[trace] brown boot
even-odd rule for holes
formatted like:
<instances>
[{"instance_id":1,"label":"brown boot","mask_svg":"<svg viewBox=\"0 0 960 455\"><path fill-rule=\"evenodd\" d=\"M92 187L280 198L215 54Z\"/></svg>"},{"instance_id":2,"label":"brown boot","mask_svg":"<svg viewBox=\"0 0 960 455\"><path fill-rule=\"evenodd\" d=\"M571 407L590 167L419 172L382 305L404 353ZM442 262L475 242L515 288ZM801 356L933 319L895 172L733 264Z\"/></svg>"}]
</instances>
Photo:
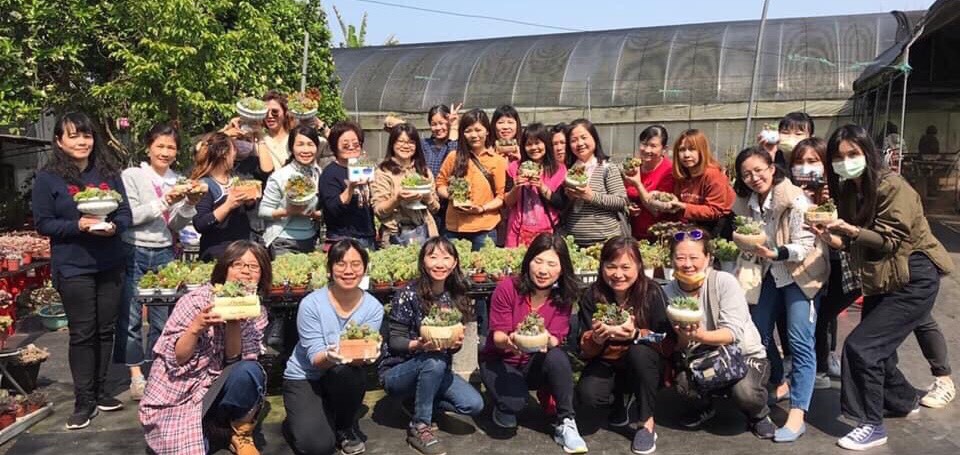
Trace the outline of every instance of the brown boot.
<instances>
[{"instance_id":1,"label":"brown boot","mask_svg":"<svg viewBox=\"0 0 960 455\"><path fill-rule=\"evenodd\" d=\"M233 454L240 455L260 455L259 451L256 447L254 443L253 433L257 422L248 422L250 423L231 424L233 432L230 441L230 450Z\"/></svg>"}]
</instances>

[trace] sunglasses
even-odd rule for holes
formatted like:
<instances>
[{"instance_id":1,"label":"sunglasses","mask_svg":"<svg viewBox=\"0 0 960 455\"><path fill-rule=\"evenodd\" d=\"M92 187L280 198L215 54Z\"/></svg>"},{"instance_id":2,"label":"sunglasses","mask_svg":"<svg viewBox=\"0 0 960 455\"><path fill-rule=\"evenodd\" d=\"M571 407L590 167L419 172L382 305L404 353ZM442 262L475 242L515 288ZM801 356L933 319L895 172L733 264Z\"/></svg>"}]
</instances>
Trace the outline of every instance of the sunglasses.
<instances>
[{"instance_id":1,"label":"sunglasses","mask_svg":"<svg viewBox=\"0 0 960 455\"><path fill-rule=\"evenodd\" d=\"M690 231L679 231L675 233L673 237L675 241L679 242L685 240L687 237L691 240L697 241L702 239L704 235L703 231L699 229L695 229Z\"/></svg>"}]
</instances>

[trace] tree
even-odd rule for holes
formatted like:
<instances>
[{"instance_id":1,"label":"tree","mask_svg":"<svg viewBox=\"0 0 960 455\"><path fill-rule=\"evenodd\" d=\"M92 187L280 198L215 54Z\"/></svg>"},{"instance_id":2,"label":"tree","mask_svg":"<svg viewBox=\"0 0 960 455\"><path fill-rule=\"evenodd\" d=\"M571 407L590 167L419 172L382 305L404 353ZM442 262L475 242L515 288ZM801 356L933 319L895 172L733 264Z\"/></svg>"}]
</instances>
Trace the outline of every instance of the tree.
<instances>
[{"instance_id":1,"label":"tree","mask_svg":"<svg viewBox=\"0 0 960 455\"><path fill-rule=\"evenodd\" d=\"M365 47L365 43L367 20L367 14L365 11L360 21L359 33L355 26L346 24L341 14L337 8L332 6L345 41L340 43L340 47L353 48Z\"/></svg>"},{"instance_id":2,"label":"tree","mask_svg":"<svg viewBox=\"0 0 960 455\"><path fill-rule=\"evenodd\" d=\"M318 115L329 123L345 118L329 45L331 35L319 0L209 0L100 1L0 0L1 9L12 13L0 19L0 69L4 70L0 86L0 124L18 124L36 117L44 106L59 111L82 109L98 117L108 131L115 118L129 117L135 138L159 121L179 125L187 137L219 127L234 113L233 103L244 95L259 95L271 87L287 92L299 89L304 30L310 33L308 86L318 88L323 95Z\"/></svg>"}]
</instances>

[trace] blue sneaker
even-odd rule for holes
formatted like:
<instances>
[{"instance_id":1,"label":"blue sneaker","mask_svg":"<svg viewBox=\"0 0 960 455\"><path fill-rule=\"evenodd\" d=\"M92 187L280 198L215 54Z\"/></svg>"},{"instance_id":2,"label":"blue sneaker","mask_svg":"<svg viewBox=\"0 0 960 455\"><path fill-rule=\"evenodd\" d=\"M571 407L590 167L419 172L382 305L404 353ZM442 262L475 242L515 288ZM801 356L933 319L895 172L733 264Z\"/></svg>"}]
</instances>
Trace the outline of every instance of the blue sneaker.
<instances>
[{"instance_id":1,"label":"blue sneaker","mask_svg":"<svg viewBox=\"0 0 960 455\"><path fill-rule=\"evenodd\" d=\"M554 438L557 443L562 446L563 450L569 454L577 454L586 453L588 450L585 442L579 433L575 420L570 417L563 419L562 423L556 426Z\"/></svg>"},{"instance_id":2,"label":"blue sneaker","mask_svg":"<svg viewBox=\"0 0 960 455\"><path fill-rule=\"evenodd\" d=\"M497 407L495 406L492 413L492 418L494 423L499 427L506 429L515 429L518 424L516 415L510 414L502 411Z\"/></svg>"},{"instance_id":3,"label":"blue sneaker","mask_svg":"<svg viewBox=\"0 0 960 455\"><path fill-rule=\"evenodd\" d=\"M861 424L838 441L838 445L845 449L858 451L862 451L886 444L887 440L887 433L883 425L875 425Z\"/></svg>"},{"instance_id":4,"label":"blue sneaker","mask_svg":"<svg viewBox=\"0 0 960 455\"><path fill-rule=\"evenodd\" d=\"M631 451L636 454L644 455L652 453L656 450L656 441L658 437L656 432L651 432L642 426L637 431L634 436L631 447Z\"/></svg>"}]
</instances>

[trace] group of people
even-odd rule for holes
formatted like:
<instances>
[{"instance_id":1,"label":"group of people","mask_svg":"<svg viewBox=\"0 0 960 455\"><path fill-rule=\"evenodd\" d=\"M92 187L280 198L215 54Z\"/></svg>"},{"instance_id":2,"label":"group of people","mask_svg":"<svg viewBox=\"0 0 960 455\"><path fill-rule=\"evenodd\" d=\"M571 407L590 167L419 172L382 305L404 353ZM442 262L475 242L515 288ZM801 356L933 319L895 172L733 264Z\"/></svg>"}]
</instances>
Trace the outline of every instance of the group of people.
<instances>
[{"instance_id":1,"label":"group of people","mask_svg":"<svg viewBox=\"0 0 960 455\"><path fill-rule=\"evenodd\" d=\"M121 361L130 368L132 398L138 399L148 447L155 453L205 453L224 441L238 454L258 454L252 437L266 389L266 374L257 362L268 317L228 322L212 311L213 283L246 282L265 293L271 281L271 258L292 252L326 251L329 285L304 297L297 311L298 342L284 372L285 436L296 453L363 453L366 439L357 424L366 386L366 361L343 358L337 349L341 334L355 323L381 330L384 341L376 367L384 391L401 399L410 416L407 443L425 455L445 454L435 422L449 413L477 416L486 406L478 390L451 371L451 359L464 340L444 350L420 336L421 321L434 308L457 308L465 320L485 319L479 372L496 427L513 429L532 389L555 424L555 440L570 454L588 450L578 426L605 420L576 415L604 409L610 426L636 426L631 451L643 454L656 450L655 410L658 390L671 385L691 404L683 425L694 429L714 416L713 398L731 396L758 437L791 443L804 434L813 389L831 387L830 376L840 377L842 412L858 425L837 443L846 449L863 450L886 443L884 416L909 414L920 406L943 407L955 396L944 338L931 315L941 276L952 271L952 261L923 218L920 197L902 177L886 168L882 156L863 127L841 126L826 140L814 136L814 121L804 113L790 113L780 121L778 142L763 138L738 154L731 173L716 163L704 132L689 128L671 144L664 126L649 126L639 135L639 172L629 173L611 161L592 122L583 118L562 125L523 124L515 108L503 105L492 114L437 105L427 113L432 136L424 139L410 123L390 124L387 148L371 179L351 179L350 166L365 157L363 130L353 122L338 122L326 130L288 114L285 96L271 90L263 98L268 109L261 133L252 135L235 121L196 143L189 180L202 191L180 191L183 181L174 170L180 139L175 128L159 124L146 135L147 162L123 170L97 139L96 126L82 113L65 114L56 123L51 158L36 174L32 200L36 229L51 238L54 284L62 295L70 327L69 359L77 402L66 428L83 429L97 413L124 406L104 388L108 364ZM149 336L142 340L142 308L135 296L139 278L173 260L178 231L189 224L200 233L200 259L215 262L209 285L185 294L172 309L148 307ZM520 273L499 283L489 302L471 300L453 239L467 239L478 250L488 238L506 247L527 246ZM419 278L395 292L387 307L359 286L368 268L368 250L412 242L420 245ZM711 237L730 237L736 215L762 222L766 243L742 250L733 274L713 268ZM655 238L649 228L662 220L684 223L669 241L674 278L665 284L646 277L636 240ZM926 391L914 388L897 368L897 347L914 332L936 379ZM584 290L574 273L563 234L582 246L602 244L597 281ZM90 186L121 193L118 208L104 219L79 212L73 194ZM524 353L515 342L518 326L531 312L541 315L550 340L541 353ZM690 366L719 355L740 366L724 383L706 381ZM836 316L863 295L861 319L836 357ZM679 324L667 317L668 302L681 296L698 300L705 317L698 323ZM628 310L630 321L613 330L592 320L599 303ZM289 204L286 184L294 176L312 181L317 195L306 204ZM805 222L806 209L832 199L840 218L822 225ZM788 418L779 428L770 418L768 401L790 400ZM236 187L239 178L263 182L258 197ZM429 191L411 190L403 181L414 174L429 182ZM576 382L568 353L577 353L586 363ZM155 354L148 381L141 370L145 351ZM585 185L571 185L567 171L587 176Z\"/></svg>"}]
</instances>

